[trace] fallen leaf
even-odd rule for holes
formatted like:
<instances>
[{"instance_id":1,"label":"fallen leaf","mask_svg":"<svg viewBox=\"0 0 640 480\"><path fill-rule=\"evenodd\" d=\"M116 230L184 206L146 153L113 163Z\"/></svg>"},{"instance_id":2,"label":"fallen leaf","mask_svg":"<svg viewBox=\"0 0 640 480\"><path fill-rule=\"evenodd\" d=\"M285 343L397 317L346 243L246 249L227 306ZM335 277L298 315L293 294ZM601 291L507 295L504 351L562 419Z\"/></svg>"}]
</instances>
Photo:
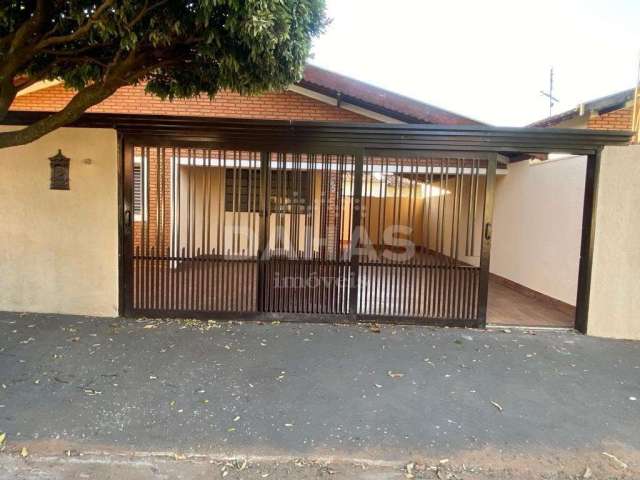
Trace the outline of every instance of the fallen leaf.
<instances>
[{"instance_id":1,"label":"fallen leaf","mask_svg":"<svg viewBox=\"0 0 640 480\"><path fill-rule=\"evenodd\" d=\"M381 331L380 327L377 323L373 323L369 325L369 331L371 331L373 333L380 333Z\"/></svg>"},{"instance_id":2,"label":"fallen leaf","mask_svg":"<svg viewBox=\"0 0 640 480\"><path fill-rule=\"evenodd\" d=\"M400 373L396 372L388 371L388 376L394 379L401 378L404 376L404 373Z\"/></svg>"},{"instance_id":3,"label":"fallen leaf","mask_svg":"<svg viewBox=\"0 0 640 480\"><path fill-rule=\"evenodd\" d=\"M415 466L415 463L413 462L411 462L405 465L405 469L408 474L412 474Z\"/></svg>"},{"instance_id":4,"label":"fallen leaf","mask_svg":"<svg viewBox=\"0 0 640 480\"><path fill-rule=\"evenodd\" d=\"M145 329L150 329L157 328L157 325L153 324L148 324L143 327Z\"/></svg>"},{"instance_id":5,"label":"fallen leaf","mask_svg":"<svg viewBox=\"0 0 640 480\"><path fill-rule=\"evenodd\" d=\"M2 432L0 432L0 446L2 446L6 440L6 433Z\"/></svg>"},{"instance_id":6,"label":"fallen leaf","mask_svg":"<svg viewBox=\"0 0 640 480\"><path fill-rule=\"evenodd\" d=\"M629 468L628 467L628 465L619 459L614 455L606 452L602 452L603 455L609 458L617 465L623 469Z\"/></svg>"},{"instance_id":7,"label":"fallen leaf","mask_svg":"<svg viewBox=\"0 0 640 480\"><path fill-rule=\"evenodd\" d=\"M503 411L503 407L499 404L497 402L491 401L491 404L495 407L501 412Z\"/></svg>"},{"instance_id":8,"label":"fallen leaf","mask_svg":"<svg viewBox=\"0 0 640 480\"><path fill-rule=\"evenodd\" d=\"M587 466L582 476L582 479L585 480L592 478L592 473L591 469Z\"/></svg>"},{"instance_id":9,"label":"fallen leaf","mask_svg":"<svg viewBox=\"0 0 640 480\"><path fill-rule=\"evenodd\" d=\"M20 454L23 458L26 458L29 454L28 449L26 447L22 447Z\"/></svg>"},{"instance_id":10,"label":"fallen leaf","mask_svg":"<svg viewBox=\"0 0 640 480\"><path fill-rule=\"evenodd\" d=\"M247 460L245 459L239 460L241 459L237 459L235 460L234 460L233 464L236 469L241 471L245 469L247 466Z\"/></svg>"},{"instance_id":11,"label":"fallen leaf","mask_svg":"<svg viewBox=\"0 0 640 480\"><path fill-rule=\"evenodd\" d=\"M175 460L184 460L186 459L186 455L184 454L175 453L174 456Z\"/></svg>"}]
</instances>

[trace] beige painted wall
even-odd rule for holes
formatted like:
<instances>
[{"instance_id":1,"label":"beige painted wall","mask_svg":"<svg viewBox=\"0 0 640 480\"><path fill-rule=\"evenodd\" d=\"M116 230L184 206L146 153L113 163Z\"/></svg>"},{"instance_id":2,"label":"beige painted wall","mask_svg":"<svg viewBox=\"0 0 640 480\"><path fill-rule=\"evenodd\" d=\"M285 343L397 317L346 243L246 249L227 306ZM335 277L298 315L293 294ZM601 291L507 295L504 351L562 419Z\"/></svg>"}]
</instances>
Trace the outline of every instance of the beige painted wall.
<instances>
[{"instance_id":1,"label":"beige painted wall","mask_svg":"<svg viewBox=\"0 0 640 480\"><path fill-rule=\"evenodd\" d=\"M564 158L531 165L526 161L509 164L507 175L497 177L490 270L496 274L571 305L575 305L579 264L586 158L570 156Z\"/></svg>"},{"instance_id":2,"label":"beige painted wall","mask_svg":"<svg viewBox=\"0 0 640 480\"><path fill-rule=\"evenodd\" d=\"M117 157L117 140L115 130L95 129L62 128L28 145L0 150L0 163L2 167L0 178L0 246L0 310L93 315L100 316L118 315L118 282ZM70 159L70 191L49 190L50 178L49 157L57 153L59 148Z\"/></svg>"},{"instance_id":3,"label":"beige painted wall","mask_svg":"<svg viewBox=\"0 0 640 480\"><path fill-rule=\"evenodd\" d=\"M606 147L601 161L597 204L588 329L590 335L640 340L640 209L640 144L626 147Z\"/></svg>"}]
</instances>

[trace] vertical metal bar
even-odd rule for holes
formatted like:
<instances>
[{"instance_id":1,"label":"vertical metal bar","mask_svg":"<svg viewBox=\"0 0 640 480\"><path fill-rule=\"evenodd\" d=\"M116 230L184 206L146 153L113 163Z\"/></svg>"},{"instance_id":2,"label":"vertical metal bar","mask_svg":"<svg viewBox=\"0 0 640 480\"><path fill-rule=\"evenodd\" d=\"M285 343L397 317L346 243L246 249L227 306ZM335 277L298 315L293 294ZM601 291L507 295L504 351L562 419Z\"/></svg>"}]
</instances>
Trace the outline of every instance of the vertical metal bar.
<instances>
[{"instance_id":1,"label":"vertical metal bar","mask_svg":"<svg viewBox=\"0 0 640 480\"><path fill-rule=\"evenodd\" d=\"M149 190L150 186L148 168L148 148L142 146L141 153L141 167L143 187L142 198L142 240L141 242L144 260L143 262L144 268L143 279L144 291L143 308L148 309L150 305L149 300L149 216L148 200L150 199Z\"/></svg>"},{"instance_id":2,"label":"vertical metal bar","mask_svg":"<svg viewBox=\"0 0 640 480\"><path fill-rule=\"evenodd\" d=\"M162 258L160 262L161 286L161 292L160 307L163 311L167 309L167 274L168 261L166 233L166 204L167 200L166 183L166 151L163 146L160 151L161 153L161 175L159 199L161 213L160 217L161 245L161 250L160 255Z\"/></svg>"},{"instance_id":3,"label":"vertical metal bar","mask_svg":"<svg viewBox=\"0 0 640 480\"><path fill-rule=\"evenodd\" d=\"M125 139L120 140L120 164L119 169L121 177L120 199L121 203L120 218L121 243L120 250L120 264L121 272L119 306L119 313L130 316L136 305L136 293L139 280L135 274L138 261L135 257L139 256L134 247L135 231L135 214L134 177L133 173L134 167L134 146Z\"/></svg>"},{"instance_id":4,"label":"vertical metal bar","mask_svg":"<svg viewBox=\"0 0 640 480\"><path fill-rule=\"evenodd\" d=\"M361 222L362 187L363 173L363 166L364 156L363 152L358 152L352 157L355 163L354 168L354 175L352 187L353 191L353 211L351 227L350 259L349 310L349 314L356 315L357 311L359 272L359 247L360 239L359 230Z\"/></svg>"},{"instance_id":5,"label":"vertical metal bar","mask_svg":"<svg viewBox=\"0 0 640 480\"><path fill-rule=\"evenodd\" d=\"M257 289L258 297L256 300L257 306L257 310L261 312L265 311L265 303L267 291L270 287L266 281L266 265L265 252L268 248L269 236L270 196L269 192L270 156L269 152L260 152L260 175L259 218L258 246L257 253L258 282Z\"/></svg>"},{"instance_id":6,"label":"vertical metal bar","mask_svg":"<svg viewBox=\"0 0 640 480\"><path fill-rule=\"evenodd\" d=\"M483 220L483 227L481 243L480 268L479 275L478 302L477 326L485 329L487 321L487 307L491 242L491 233L493 217L496 169L498 154L491 154L487 162Z\"/></svg>"},{"instance_id":7,"label":"vertical metal bar","mask_svg":"<svg viewBox=\"0 0 640 480\"><path fill-rule=\"evenodd\" d=\"M588 156L586 169L581 241L577 295L576 299L575 328L585 335L588 329L590 294L593 254L596 226L596 218L598 199L598 189L602 152L600 148L596 153Z\"/></svg>"},{"instance_id":8,"label":"vertical metal bar","mask_svg":"<svg viewBox=\"0 0 640 480\"><path fill-rule=\"evenodd\" d=\"M412 229L413 255L409 262L411 265L411 288L409 304L410 310L410 315L415 316L419 316L420 295L422 284L421 270L419 267L419 232L416 231L417 221L418 194L420 162L418 158L412 158L412 172L413 192L411 221ZM424 203L422 207L424 210Z\"/></svg>"},{"instance_id":9,"label":"vertical metal bar","mask_svg":"<svg viewBox=\"0 0 640 480\"><path fill-rule=\"evenodd\" d=\"M461 314L461 280L460 275L462 266L459 261L460 251L460 235L462 216L462 206L464 198L464 161L458 158L457 167L457 176L460 187L457 210L457 219L455 225L456 230L455 237L455 250L454 263L456 270L454 293L454 310L453 314L457 319Z\"/></svg>"},{"instance_id":10,"label":"vertical metal bar","mask_svg":"<svg viewBox=\"0 0 640 480\"><path fill-rule=\"evenodd\" d=\"M181 230L182 226L181 209L181 183L182 179L181 166L181 149L178 147L177 154L177 158L175 159L176 169L176 183L175 188L176 194L176 209L174 217L174 221L176 225L176 243L174 251L177 260L174 274L175 280L174 305L174 309L178 310L182 310L181 297L181 290L180 273L183 267L181 252Z\"/></svg>"}]
</instances>

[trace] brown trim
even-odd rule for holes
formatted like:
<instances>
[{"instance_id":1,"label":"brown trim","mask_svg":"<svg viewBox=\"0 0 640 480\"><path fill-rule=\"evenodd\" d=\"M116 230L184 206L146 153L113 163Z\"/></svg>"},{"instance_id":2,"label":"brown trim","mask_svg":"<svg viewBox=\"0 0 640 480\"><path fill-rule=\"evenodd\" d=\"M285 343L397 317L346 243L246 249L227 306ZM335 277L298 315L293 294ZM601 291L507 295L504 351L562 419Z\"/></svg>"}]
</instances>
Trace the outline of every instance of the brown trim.
<instances>
[{"instance_id":1,"label":"brown trim","mask_svg":"<svg viewBox=\"0 0 640 480\"><path fill-rule=\"evenodd\" d=\"M557 310L565 314L573 317L575 315L576 307L567 303L549 296L506 278L493 273L490 273L491 280L530 298L543 302L548 306Z\"/></svg>"},{"instance_id":2,"label":"brown trim","mask_svg":"<svg viewBox=\"0 0 640 480\"><path fill-rule=\"evenodd\" d=\"M121 261L120 280L120 296L122 303L120 307L120 316L131 316L131 287L133 279L131 260L133 256L133 242L132 237L134 220L133 207L133 147L123 135L121 143L121 150L119 162L122 173L120 177L121 184L120 189L121 193L120 195L121 199L119 213L121 227L120 232L120 243L123 260Z\"/></svg>"},{"instance_id":3,"label":"brown trim","mask_svg":"<svg viewBox=\"0 0 640 480\"><path fill-rule=\"evenodd\" d=\"M117 140L117 197L118 219L118 315L124 317L126 301L125 295L126 291L125 274L126 267L125 262L125 255L124 214L124 174L125 170L124 165L124 136L118 133Z\"/></svg>"},{"instance_id":4,"label":"brown trim","mask_svg":"<svg viewBox=\"0 0 640 480\"><path fill-rule=\"evenodd\" d=\"M433 123L431 121L388 108L369 102L363 100L351 95L304 80L299 81L296 85L304 89L335 99L337 103L347 103L378 114L398 120L403 122L415 124L422 123Z\"/></svg>"},{"instance_id":5,"label":"brown trim","mask_svg":"<svg viewBox=\"0 0 640 480\"><path fill-rule=\"evenodd\" d=\"M408 151L496 152L504 154L539 153L560 152L574 154L593 154L604 145L628 145L632 135L629 131L598 131L571 129L516 128L458 125L398 124L371 124L265 120L226 119L205 117L85 113L80 119L69 126L78 127L113 128L127 134L141 137L155 137L154 144L159 145L165 142L173 146L181 142L189 145L215 143L230 148L234 146L259 150L281 149L305 151L309 153L313 150L336 153L339 148L351 153L354 149ZM51 113L45 112L22 112L12 111L3 119L2 124L29 124Z\"/></svg>"}]
</instances>

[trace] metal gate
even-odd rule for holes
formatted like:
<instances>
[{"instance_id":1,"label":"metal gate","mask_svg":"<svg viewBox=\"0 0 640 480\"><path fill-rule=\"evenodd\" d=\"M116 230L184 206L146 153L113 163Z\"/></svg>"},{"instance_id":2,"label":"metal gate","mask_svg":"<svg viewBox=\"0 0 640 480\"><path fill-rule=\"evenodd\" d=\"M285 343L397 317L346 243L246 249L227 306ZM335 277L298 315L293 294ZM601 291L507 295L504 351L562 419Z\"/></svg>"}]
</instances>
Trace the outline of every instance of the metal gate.
<instances>
[{"instance_id":1,"label":"metal gate","mask_svg":"<svg viewBox=\"0 0 640 480\"><path fill-rule=\"evenodd\" d=\"M362 150L353 154L272 152L141 142L124 142L123 209L124 296L125 314L155 316L247 316L275 315L282 318L331 320L368 319L474 326L485 324L490 226L495 160L483 155L452 157L434 153L410 155Z\"/></svg>"}]
</instances>

